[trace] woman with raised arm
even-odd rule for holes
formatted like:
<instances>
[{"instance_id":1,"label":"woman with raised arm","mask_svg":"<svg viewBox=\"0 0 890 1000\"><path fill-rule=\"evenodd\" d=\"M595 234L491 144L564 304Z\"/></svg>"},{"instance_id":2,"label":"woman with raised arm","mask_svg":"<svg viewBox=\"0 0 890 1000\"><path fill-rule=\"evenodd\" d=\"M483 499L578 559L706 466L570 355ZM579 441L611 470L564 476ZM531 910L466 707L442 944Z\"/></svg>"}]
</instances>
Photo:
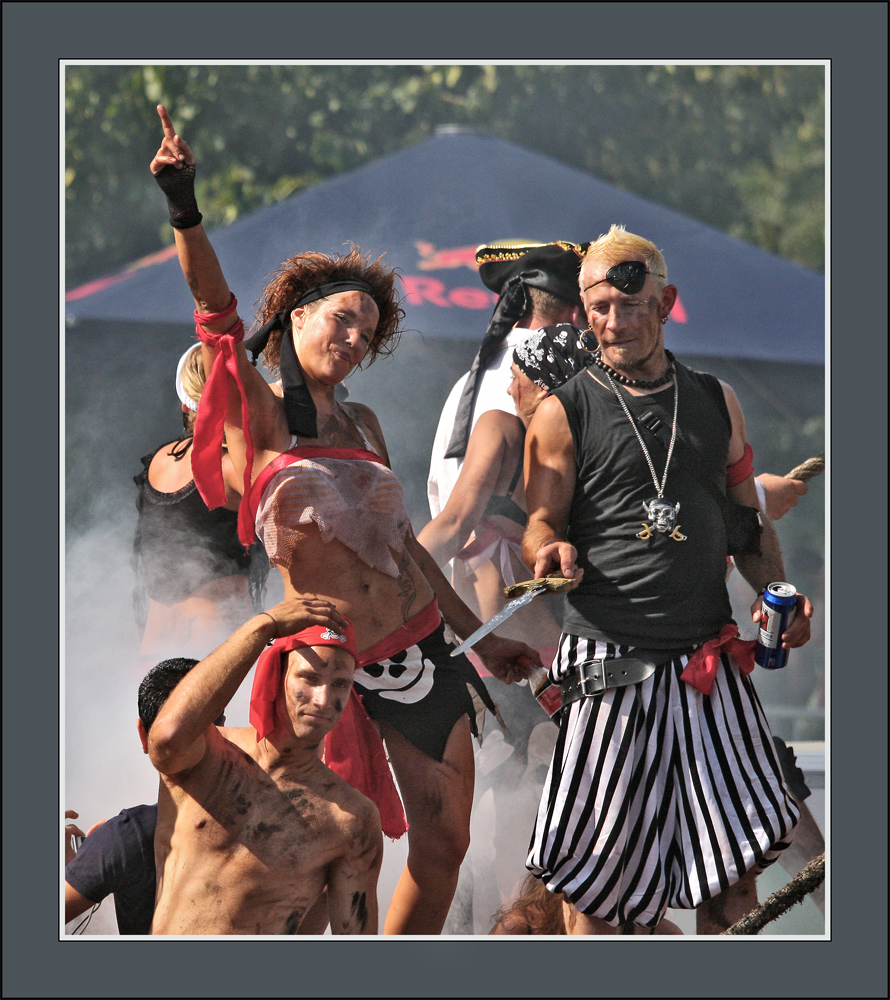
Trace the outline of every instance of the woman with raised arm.
<instances>
[{"instance_id":1,"label":"woman with raised arm","mask_svg":"<svg viewBox=\"0 0 890 1000\"><path fill-rule=\"evenodd\" d=\"M192 462L195 478L210 507L225 502L219 469L219 441L224 425L229 454L244 484L239 515L242 541L250 543L255 528L271 560L282 574L286 597L312 595L330 600L354 626L362 653L355 683L386 744L410 823L408 860L385 920L385 934L436 934L444 924L468 841L474 776L471 734L477 726L467 683L485 692L472 666L463 658L451 659L444 623L463 638L480 625L415 540L376 416L364 405L338 402L334 388L363 362L392 351L402 313L395 292L393 271L353 250L342 257L305 252L286 261L265 291L258 319L263 325L247 346L281 376L270 386L248 360L235 300L204 230L194 195L194 157L162 106L158 108L165 136L150 168L167 196L179 260L196 304L196 327L210 376L199 408ZM476 647L488 670L506 682L523 677L539 657L525 644L490 636Z\"/></svg>"}]
</instances>

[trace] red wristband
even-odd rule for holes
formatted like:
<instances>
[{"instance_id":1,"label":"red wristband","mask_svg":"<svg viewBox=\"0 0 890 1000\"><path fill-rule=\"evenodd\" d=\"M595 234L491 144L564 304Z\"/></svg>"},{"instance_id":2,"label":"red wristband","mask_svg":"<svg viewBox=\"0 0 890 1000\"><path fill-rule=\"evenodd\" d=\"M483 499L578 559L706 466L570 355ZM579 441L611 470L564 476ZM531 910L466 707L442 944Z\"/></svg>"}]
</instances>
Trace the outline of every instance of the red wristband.
<instances>
[{"instance_id":1,"label":"red wristband","mask_svg":"<svg viewBox=\"0 0 890 1000\"><path fill-rule=\"evenodd\" d=\"M212 313L202 314L195 310L194 313L196 324L209 324L226 318L234 313L237 308L237 300L233 292L231 295L230 305L221 311ZM203 331L198 330L199 338Z\"/></svg>"}]
</instances>

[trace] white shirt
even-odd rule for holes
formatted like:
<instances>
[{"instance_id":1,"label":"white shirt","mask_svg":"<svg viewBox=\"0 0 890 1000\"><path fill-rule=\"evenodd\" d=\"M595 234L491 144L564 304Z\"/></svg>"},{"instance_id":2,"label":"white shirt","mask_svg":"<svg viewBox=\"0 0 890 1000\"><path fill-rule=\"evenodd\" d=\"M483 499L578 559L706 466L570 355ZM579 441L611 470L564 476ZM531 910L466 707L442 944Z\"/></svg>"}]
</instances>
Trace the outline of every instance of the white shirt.
<instances>
[{"instance_id":1,"label":"white shirt","mask_svg":"<svg viewBox=\"0 0 890 1000\"><path fill-rule=\"evenodd\" d=\"M432 518L437 517L444 508L460 474L463 458L444 458L452 435L459 402L469 372L461 377L452 389L443 407L433 444L428 481L428 497ZM503 346L491 360L480 378L478 391L471 420L470 433L481 415L490 410L501 410L515 415L515 409L512 398L508 394L514 349L535 331L515 326L504 339Z\"/></svg>"}]
</instances>

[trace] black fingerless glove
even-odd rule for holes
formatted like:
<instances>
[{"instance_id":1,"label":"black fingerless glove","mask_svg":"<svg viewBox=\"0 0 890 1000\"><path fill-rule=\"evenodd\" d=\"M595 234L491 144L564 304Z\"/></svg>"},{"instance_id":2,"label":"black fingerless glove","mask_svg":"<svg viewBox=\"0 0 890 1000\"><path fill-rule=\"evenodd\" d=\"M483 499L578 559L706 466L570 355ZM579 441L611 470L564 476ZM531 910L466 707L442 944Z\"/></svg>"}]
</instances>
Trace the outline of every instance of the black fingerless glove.
<instances>
[{"instance_id":1,"label":"black fingerless glove","mask_svg":"<svg viewBox=\"0 0 890 1000\"><path fill-rule=\"evenodd\" d=\"M201 223L203 217L198 209L194 189L195 164L181 166L180 170L172 166L166 166L154 177L167 199L171 227L182 230L191 228Z\"/></svg>"}]
</instances>

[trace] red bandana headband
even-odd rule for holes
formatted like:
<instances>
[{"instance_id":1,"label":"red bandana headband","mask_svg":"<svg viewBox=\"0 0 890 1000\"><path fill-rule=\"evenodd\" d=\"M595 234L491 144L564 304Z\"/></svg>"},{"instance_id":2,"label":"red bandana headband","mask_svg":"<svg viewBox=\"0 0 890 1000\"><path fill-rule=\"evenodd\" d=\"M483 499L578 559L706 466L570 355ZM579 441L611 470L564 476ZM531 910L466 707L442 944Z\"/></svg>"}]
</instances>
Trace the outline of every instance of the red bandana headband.
<instances>
[{"instance_id":1,"label":"red bandana headband","mask_svg":"<svg viewBox=\"0 0 890 1000\"><path fill-rule=\"evenodd\" d=\"M394 784L380 735L369 718L354 687L340 719L325 740L325 761L333 771L368 797L376 804L380 813L383 833L396 840L406 832L407 824L399 796ZM318 625L294 635L277 639L265 649L258 660L251 695L249 720L260 740L275 727L275 705L279 691L287 653L295 649L325 645L339 646L351 654L359 664L358 644L351 624L342 633Z\"/></svg>"},{"instance_id":2,"label":"red bandana headband","mask_svg":"<svg viewBox=\"0 0 890 1000\"><path fill-rule=\"evenodd\" d=\"M265 738L275 727L275 705L279 692L287 653L296 649L320 646L336 646L345 650L358 662L358 645L352 625L348 625L342 632L323 626L313 626L294 635L278 638L262 652L258 660L251 694L249 720L257 732L258 739Z\"/></svg>"}]
</instances>

